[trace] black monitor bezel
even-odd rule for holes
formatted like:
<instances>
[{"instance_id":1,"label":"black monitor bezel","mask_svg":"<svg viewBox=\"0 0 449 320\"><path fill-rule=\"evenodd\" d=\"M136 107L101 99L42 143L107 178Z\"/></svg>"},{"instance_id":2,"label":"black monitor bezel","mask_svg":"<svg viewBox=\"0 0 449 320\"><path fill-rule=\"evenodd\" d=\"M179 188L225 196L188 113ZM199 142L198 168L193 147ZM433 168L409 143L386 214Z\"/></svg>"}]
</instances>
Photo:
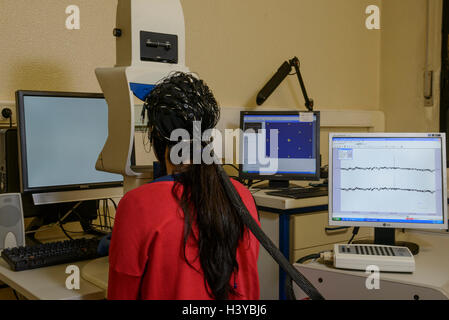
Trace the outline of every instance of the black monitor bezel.
<instances>
[{"instance_id":1,"label":"black monitor bezel","mask_svg":"<svg viewBox=\"0 0 449 320\"><path fill-rule=\"evenodd\" d=\"M22 193L34 193L53 192L96 189L103 188L108 188L123 187L123 180L108 182L77 184L55 186L37 187L28 187L28 179L26 143L26 136L24 110L24 97L29 96L41 97L76 98L82 98L105 99L104 95L101 93L73 92L45 91L40 91L18 90L16 94L17 129L18 134L19 158L20 187Z\"/></svg>"},{"instance_id":2,"label":"black monitor bezel","mask_svg":"<svg viewBox=\"0 0 449 320\"><path fill-rule=\"evenodd\" d=\"M239 179L262 180L273 180L286 181L290 180L307 181L316 181L320 180L320 111L314 111L310 112L308 111L240 111L240 128L242 133L244 129L244 116L249 115L298 115L298 116L302 113L313 113L316 117L315 135L316 139L316 174L285 174L263 175L256 173L247 173L243 172L243 164L239 163ZM243 135L240 139L239 154L242 152L241 144L243 143Z\"/></svg>"}]
</instances>

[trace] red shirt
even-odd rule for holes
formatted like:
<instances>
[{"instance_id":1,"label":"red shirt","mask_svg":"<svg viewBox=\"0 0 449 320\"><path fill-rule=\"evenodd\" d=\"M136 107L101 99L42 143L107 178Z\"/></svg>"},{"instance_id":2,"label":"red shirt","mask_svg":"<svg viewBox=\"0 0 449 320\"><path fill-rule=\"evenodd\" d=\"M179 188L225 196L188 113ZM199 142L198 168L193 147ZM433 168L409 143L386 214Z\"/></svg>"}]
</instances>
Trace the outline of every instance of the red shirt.
<instances>
[{"instance_id":1,"label":"red shirt","mask_svg":"<svg viewBox=\"0 0 449 320\"><path fill-rule=\"evenodd\" d=\"M108 299L118 299L122 300L135 299L186 300L206 300L211 299L206 289L204 278L198 255L198 249L194 241L189 241L186 248L186 256L195 269L186 263L183 253L184 245L183 240L184 218L178 202L172 194L172 189L174 182L172 178L165 177L126 193L120 202L116 214L109 252L109 270ZM237 250L237 261L240 269L231 276L230 283L241 296L236 297L231 295L229 299L244 299L255 300L259 299L260 291L257 264L259 249L259 242L247 228ZM255 220L259 221L254 201L248 189L238 182L231 180L247 208Z\"/></svg>"}]
</instances>

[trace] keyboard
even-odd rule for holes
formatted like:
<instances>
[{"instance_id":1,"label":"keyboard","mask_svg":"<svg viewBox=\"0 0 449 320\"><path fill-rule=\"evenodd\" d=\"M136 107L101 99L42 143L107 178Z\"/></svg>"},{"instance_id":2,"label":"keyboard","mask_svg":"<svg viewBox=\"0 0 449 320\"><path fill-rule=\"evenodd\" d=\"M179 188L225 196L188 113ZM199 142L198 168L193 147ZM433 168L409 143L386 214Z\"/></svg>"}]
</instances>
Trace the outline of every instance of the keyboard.
<instances>
[{"instance_id":1,"label":"keyboard","mask_svg":"<svg viewBox=\"0 0 449 320\"><path fill-rule=\"evenodd\" d=\"M13 271L20 271L74 262L85 260L94 259L100 257L97 252L97 248L99 243L99 239L89 239L84 238L78 239L47 243L31 246L25 246L7 249L2 250L1 256L8 264Z\"/></svg>"},{"instance_id":2,"label":"keyboard","mask_svg":"<svg viewBox=\"0 0 449 320\"><path fill-rule=\"evenodd\" d=\"M308 187L306 188L290 188L273 191L269 191L265 194L270 195L276 196L296 199L316 197L328 196L328 189L324 187Z\"/></svg>"},{"instance_id":3,"label":"keyboard","mask_svg":"<svg viewBox=\"0 0 449 320\"><path fill-rule=\"evenodd\" d=\"M334 266L337 268L344 269L361 270L366 271L368 266L374 266L378 267L379 271L388 272L401 272L410 273L415 271L415 260L409 249L405 247L378 245L350 244L351 245L341 244L336 244L334 247Z\"/></svg>"}]
</instances>

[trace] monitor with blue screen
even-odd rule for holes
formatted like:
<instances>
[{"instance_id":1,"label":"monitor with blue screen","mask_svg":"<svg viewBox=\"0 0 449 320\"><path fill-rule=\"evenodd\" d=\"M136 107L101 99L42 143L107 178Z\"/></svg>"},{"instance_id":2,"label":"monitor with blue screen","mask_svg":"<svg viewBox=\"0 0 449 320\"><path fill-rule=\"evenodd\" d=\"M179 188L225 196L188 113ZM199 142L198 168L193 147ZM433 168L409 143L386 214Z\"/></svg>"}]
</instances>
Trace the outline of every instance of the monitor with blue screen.
<instances>
[{"instance_id":1,"label":"monitor with blue screen","mask_svg":"<svg viewBox=\"0 0 449 320\"><path fill-rule=\"evenodd\" d=\"M255 179L270 180L272 186L277 182L288 186L288 180L318 180L320 175L320 151L319 147L320 121L320 112L277 111L273 112L260 111L256 112L246 112L241 112L241 128L243 132L240 144L240 178Z\"/></svg>"}]
</instances>

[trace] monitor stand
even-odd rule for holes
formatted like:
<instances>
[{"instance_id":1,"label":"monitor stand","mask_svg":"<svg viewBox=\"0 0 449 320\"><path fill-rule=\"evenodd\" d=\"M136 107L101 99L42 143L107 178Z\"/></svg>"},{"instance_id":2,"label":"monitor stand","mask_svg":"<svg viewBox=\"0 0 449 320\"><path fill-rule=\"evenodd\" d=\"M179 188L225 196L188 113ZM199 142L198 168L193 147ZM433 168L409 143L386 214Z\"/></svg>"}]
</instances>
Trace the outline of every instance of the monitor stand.
<instances>
[{"instance_id":1,"label":"monitor stand","mask_svg":"<svg viewBox=\"0 0 449 320\"><path fill-rule=\"evenodd\" d=\"M269 182L267 183L255 186L255 188L264 190L267 189L286 189L290 187L290 183L289 180L269 180Z\"/></svg>"},{"instance_id":2,"label":"monitor stand","mask_svg":"<svg viewBox=\"0 0 449 320\"><path fill-rule=\"evenodd\" d=\"M290 184L289 180L270 180L268 186L272 189L282 189L289 188Z\"/></svg>"},{"instance_id":3,"label":"monitor stand","mask_svg":"<svg viewBox=\"0 0 449 320\"><path fill-rule=\"evenodd\" d=\"M415 243L400 241L395 241L395 230L397 229L391 228L375 228L375 232L374 241L370 240L365 240L355 241L352 243L359 244L374 244L396 246L408 247L413 255L417 255L419 252L419 246Z\"/></svg>"}]
</instances>

